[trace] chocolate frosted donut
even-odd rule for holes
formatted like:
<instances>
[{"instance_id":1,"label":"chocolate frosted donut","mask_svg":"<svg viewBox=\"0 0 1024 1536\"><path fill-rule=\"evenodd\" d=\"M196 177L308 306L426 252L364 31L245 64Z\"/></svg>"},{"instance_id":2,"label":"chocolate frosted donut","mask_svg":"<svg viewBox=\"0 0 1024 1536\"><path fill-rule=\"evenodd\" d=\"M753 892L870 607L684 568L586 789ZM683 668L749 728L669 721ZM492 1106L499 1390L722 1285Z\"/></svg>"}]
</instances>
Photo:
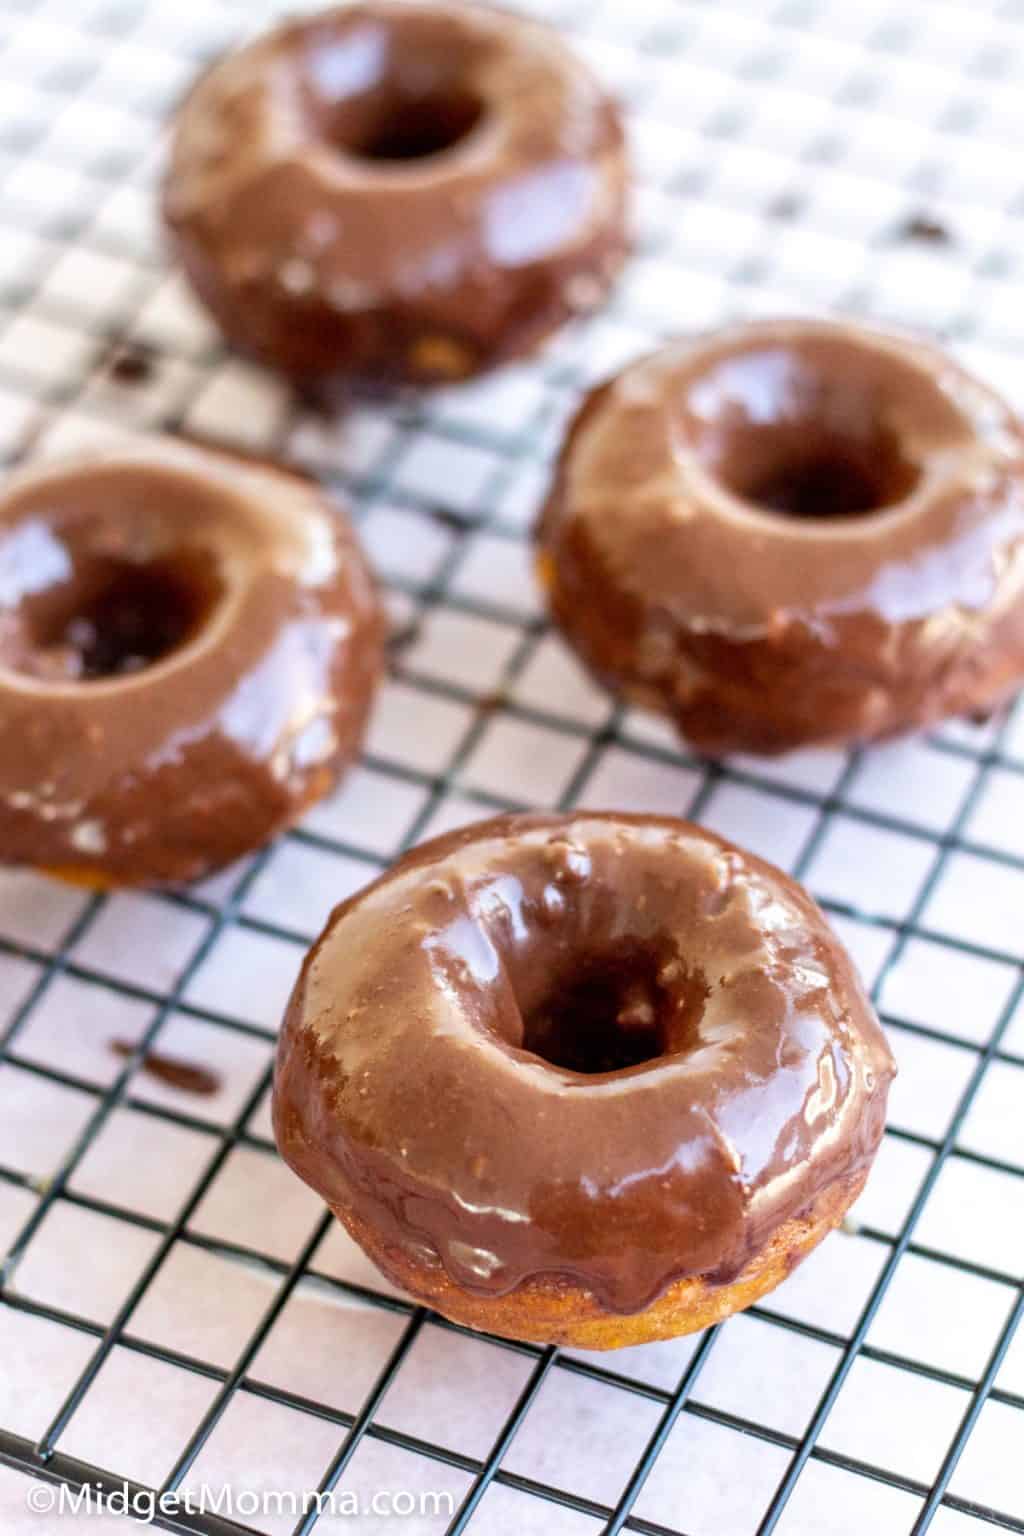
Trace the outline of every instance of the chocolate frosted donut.
<instances>
[{"instance_id":1,"label":"chocolate frosted donut","mask_svg":"<svg viewBox=\"0 0 1024 1536\"><path fill-rule=\"evenodd\" d=\"M699 1329L750 1303L776 1285L839 1220L861 1188L881 1137L893 1064L879 1025L844 952L811 899L785 875L700 828L667 818L579 813L572 818L506 817L428 842L335 912L307 961L289 1006L277 1061L274 1118L281 1155L321 1195L389 1278L452 1319L508 1336L605 1349Z\"/></svg>"},{"instance_id":2,"label":"chocolate frosted donut","mask_svg":"<svg viewBox=\"0 0 1024 1536\"><path fill-rule=\"evenodd\" d=\"M300 379L358 371L418 381L457 379L529 348L574 313L598 305L624 257L625 166L622 125L615 107L586 68L549 28L496 9L436 1L366 0L286 24L218 63L197 82L177 115L164 197L164 215L190 278L231 342Z\"/></svg>"},{"instance_id":3,"label":"chocolate frosted donut","mask_svg":"<svg viewBox=\"0 0 1024 1536\"><path fill-rule=\"evenodd\" d=\"M271 837L329 789L360 741L381 658L381 622L370 576L345 520L314 487L294 476L168 440L32 469L10 479L0 498L0 861L39 866L98 886L189 880L227 863Z\"/></svg>"},{"instance_id":4,"label":"chocolate frosted donut","mask_svg":"<svg viewBox=\"0 0 1024 1536\"><path fill-rule=\"evenodd\" d=\"M928 725L950 715L986 713L1009 698L1024 680L1024 441L1019 423L997 396L933 346L848 325L810 321L747 324L674 346L633 365L589 397L570 431L538 533L541 574L557 624L591 670L628 701L662 711L702 751L778 752L799 746L864 741Z\"/></svg>"}]
</instances>

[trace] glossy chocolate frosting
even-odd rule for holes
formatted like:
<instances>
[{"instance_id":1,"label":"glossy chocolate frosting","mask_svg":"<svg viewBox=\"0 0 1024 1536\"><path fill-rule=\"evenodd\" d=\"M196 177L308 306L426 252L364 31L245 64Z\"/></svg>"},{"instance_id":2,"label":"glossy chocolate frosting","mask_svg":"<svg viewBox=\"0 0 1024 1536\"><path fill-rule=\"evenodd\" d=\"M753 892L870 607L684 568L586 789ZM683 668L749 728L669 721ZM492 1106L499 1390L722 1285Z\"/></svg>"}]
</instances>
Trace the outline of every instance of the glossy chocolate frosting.
<instances>
[{"instance_id":1,"label":"glossy chocolate frosting","mask_svg":"<svg viewBox=\"0 0 1024 1536\"><path fill-rule=\"evenodd\" d=\"M371 372L423 380L461 377L529 347L572 314L597 305L623 260L626 173L618 111L585 67L548 27L482 5L369 0L286 24L214 65L197 83L176 115L163 211L188 274L232 343L297 376Z\"/></svg>"},{"instance_id":2,"label":"glossy chocolate frosting","mask_svg":"<svg viewBox=\"0 0 1024 1536\"><path fill-rule=\"evenodd\" d=\"M538 533L541 574L556 620L590 669L627 699L669 714L693 743L706 751L779 751L803 745L865 741L960 714L990 711L1024 680L1024 443L1019 422L997 396L933 346L840 323L778 321L744 325L673 345L629 368L589 397L569 434Z\"/></svg>"},{"instance_id":3,"label":"glossy chocolate frosting","mask_svg":"<svg viewBox=\"0 0 1024 1536\"><path fill-rule=\"evenodd\" d=\"M640 1312L679 1277L702 1275L727 1284L788 1218L800 1215L830 1184L864 1174L881 1138L893 1059L851 963L811 899L785 875L700 828L667 818L579 813L570 818L510 817L482 823L424 845L334 913L306 963L287 1013L277 1064L274 1117L281 1155L339 1214L374 1230L389 1248L415 1266L442 1266L453 1283L482 1294L503 1295L534 1276L564 1276L587 1288L610 1312Z\"/></svg>"},{"instance_id":4,"label":"glossy chocolate frosting","mask_svg":"<svg viewBox=\"0 0 1024 1536\"><path fill-rule=\"evenodd\" d=\"M118 884L192 879L230 861L269 838L332 784L359 744L382 655L382 624L371 579L344 516L313 486L298 477L166 439L28 469L9 480L0 499L0 859Z\"/></svg>"}]
</instances>

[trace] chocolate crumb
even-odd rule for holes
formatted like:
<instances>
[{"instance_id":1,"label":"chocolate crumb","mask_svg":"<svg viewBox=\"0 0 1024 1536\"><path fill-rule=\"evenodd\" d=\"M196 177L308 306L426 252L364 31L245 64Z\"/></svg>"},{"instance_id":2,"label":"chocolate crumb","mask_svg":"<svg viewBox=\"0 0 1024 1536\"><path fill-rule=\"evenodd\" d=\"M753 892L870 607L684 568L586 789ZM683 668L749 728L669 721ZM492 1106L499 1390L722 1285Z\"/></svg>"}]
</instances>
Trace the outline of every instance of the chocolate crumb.
<instances>
[{"instance_id":1,"label":"chocolate crumb","mask_svg":"<svg viewBox=\"0 0 1024 1536\"><path fill-rule=\"evenodd\" d=\"M140 1061L141 1070L171 1088L200 1097L211 1097L216 1094L221 1086L221 1079L216 1073L201 1065L150 1050ZM129 1059L134 1055L136 1048L131 1042L123 1040L112 1040L109 1045L112 1052L123 1059Z\"/></svg>"},{"instance_id":2,"label":"chocolate crumb","mask_svg":"<svg viewBox=\"0 0 1024 1536\"><path fill-rule=\"evenodd\" d=\"M153 374L155 367L155 358L149 349L138 344L118 345L108 361L108 372L117 382L128 385L139 385L146 382Z\"/></svg>"},{"instance_id":3,"label":"chocolate crumb","mask_svg":"<svg viewBox=\"0 0 1024 1536\"><path fill-rule=\"evenodd\" d=\"M913 215L905 221L899 232L899 239L937 245L947 245L952 243L952 237L948 229L936 218L923 213Z\"/></svg>"}]
</instances>

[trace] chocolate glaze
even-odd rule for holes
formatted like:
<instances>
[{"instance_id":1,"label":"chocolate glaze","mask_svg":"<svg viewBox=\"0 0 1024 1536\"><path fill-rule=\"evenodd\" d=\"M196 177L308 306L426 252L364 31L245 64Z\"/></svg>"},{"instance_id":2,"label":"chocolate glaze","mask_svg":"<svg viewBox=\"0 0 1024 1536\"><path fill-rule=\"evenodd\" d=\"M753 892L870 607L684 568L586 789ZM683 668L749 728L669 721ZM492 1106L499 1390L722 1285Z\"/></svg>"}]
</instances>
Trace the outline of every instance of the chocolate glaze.
<instances>
[{"instance_id":1,"label":"chocolate glaze","mask_svg":"<svg viewBox=\"0 0 1024 1536\"><path fill-rule=\"evenodd\" d=\"M371 579L345 519L315 488L294 476L166 440L28 470L10 480L0 500L0 857L107 883L192 880L262 843L329 788L358 747L381 661L383 626Z\"/></svg>"},{"instance_id":2,"label":"chocolate glaze","mask_svg":"<svg viewBox=\"0 0 1024 1536\"><path fill-rule=\"evenodd\" d=\"M164 216L191 280L232 343L301 379L340 373L386 374L414 380L457 378L527 349L573 314L598 304L623 261L626 173L618 112L586 68L548 28L487 7L450 3L367 0L287 24L215 64L195 85L177 114L163 200Z\"/></svg>"},{"instance_id":3,"label":"chocolate glaze","mask_svg":"<svg viewBox=\"0 0 1024 1536\"><path fill-rule=\"evenodd\" d=\"M996 706L1024 679L1024 444L1020 424L997 396L931 345L838 323L778 321L741 326L668 347L591 393L570 431L538 532L541 577L564 635L599 678L631 700L667 713L702 750L776 752L803 745L866 740Z\"/></svg>"},{"instance_id":4,"label":"chocolate glaze","mask_svg":"<svg viewBox=\"0 0 1024 1536\"><path fill-rule=\"evenodd\" d=\"M610 1312L640 1312L679 1277L701 1275L727 1284L787 1219L800 1214L831 1183L866 1171L881 1137L893 1059L850 962L811 899L785 875L695 826L665 818L580 813L570 818L507 816L428 842L335 912L304 966L287 1014L277 1062L273 1117L281 1154L341 1215L351 1215L414 1265L442 1266L454 1283L480 1294L504 1295L532 1276L561 1276L587 1287Z\"/></svg>"}]
</instances>

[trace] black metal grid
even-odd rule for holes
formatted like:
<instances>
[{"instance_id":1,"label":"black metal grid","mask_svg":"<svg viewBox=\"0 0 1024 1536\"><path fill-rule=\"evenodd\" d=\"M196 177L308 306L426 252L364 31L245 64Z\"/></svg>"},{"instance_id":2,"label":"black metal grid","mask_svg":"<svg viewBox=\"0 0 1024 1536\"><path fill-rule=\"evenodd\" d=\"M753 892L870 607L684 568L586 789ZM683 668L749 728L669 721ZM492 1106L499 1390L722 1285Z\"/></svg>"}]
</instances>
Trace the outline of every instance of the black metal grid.
<instances>
[{"instance_id":1,"label":"black metal grid","mask_svg":"<svg viewBox=\"0 0 1024 1536\"><path fill-rule=\"evenodd\" d=\"M939 1135L893 1126L889 1139L920 1150L924 1170L897 1229L860 1225L858 1238L876 1248L881 1266L852 1327L842 1332L778 1311L771 1296L752 1316L835 1349L834 1363L799 1435L701 1400L701 1375L723 1331L704 1334L673 1389L625 1373L616 1362L492 1340L526 1362L526 1381L487 1455L472 1455L389 1427L377 1414L427 1321L420 1308L317 1269L326 1212L291 1259L198 1232L189 1223L236 1148L273 1152L255 1119L269 1088L270 1027L194 1001L191 984L229 931L299 946L309 935L286 903L249 905L277 850L264 850L221 891L202 887L151 898L203 921L203 937L167 987L127 980L78 952L110 901L83 896L56 945L0 935L0 959L35 967L30 991L0 1025L0 1105L5 1065L91 1097L90 1115L48 1178L0 1164L0 1183L38 1196L0 1268L0 1308L45 1319L93 1341L86 1364L36 1440L0 1427L0 1461L49 1479L121 1485L116 1443L101 1467L73 1459L61 1441L115 1347L210 1381L214 1399L164 1475L163 1489L181 1487L231 1403L248 1395L335 1425L338 1445L319 1486L339 1486L364 1439L380 1441L466 1474L465 1494L448 1531L489 1529L479 1504L493 1484L591 1517L593 1530L700 1534L708 1512L688 1512L684 1477L671 1524L638 1513L640 1494L682 1415L779 1448L785 1466L749 1529L815 1529L787 1524L790 1496L811 1464L912 1495L888 1529L925 1531L940 1509L1024 1532L1024 1495L1013 1509L955 1492L955 1469L987 1404L1024 1412L1024 1398L997 1381L1024 1307L1024 1276L914 1236L945 1169L960 1162L1003 1175L1024 1191L1024 1165L960 1144L966 1122L992 1064L1024 1070L1024 1056L1007 1043L1024 994L1023 947L993 945L930 920L930 902L958 855L1024 879L1024 852L989 845L971 826L994 775L1024 776L1012 722L938 732L926 750L962 770L955 808L939 825L866 802L856 791L865 753L837 765L830 787L757 764L699 762L620 710L554 706L520 694L547 632L525 598L462 580L475 550L522 557L522 516L507 511L527 464L545 460L567 405L597 369L661 331L757 310L804 307L808 251L822 237L849 262L849 277L813 303L930 326L1008 380L1014 359L992 318L1019 273L1014 243L1024 190L999 181L1024 46L1024 7L869 4L852 16L839 0L730 5L662 0L618 8L566 0L542 8L595 48L637 114L644 179L640 262L605 316L565 337L524 373L511 429L499 413L459 407L471 394L357 409L358 469L343 438L305 418L247 373L245 387L265 391L267 427L256 446L291 456L349 493L366 532L381 509L394 509L438 549L431 571L392 579L399 615L393 661L400 699L443 709L444 739L430 762L374 738L364 764L381 781L410 792L410 814L385 853L355 825L342 839L315 823L290 835L288 845L350 860L369 876L460 804L486 810L586 803L609 752L652 774L679 811L700 819L724 785L766 796L766 807L805 813L807 826L789 863L835 917L888 940L876 997L915 940L1005 967L1012 982L983 1040L882 1011L898 1032L966 1055L959 1096ZM204 392L233 368L211 335L152 325L152 306L166 276L128 218L104 216L110 196L149 196L147 164L164 102L108 67L121 46L138 44L185 75L222 44L264 20L274 7L73 0L0 4L0 67L34 94L0 106L0 224L43 235L23 270L0 282L0 390L26 407L5 445L8 459L76 440L127 414L151 428L205 427ZM259 1379L253 1362L305 1277L405 1320L359 1411L346 1412ZM654 1430L615 1501L572 1491L573 1424L566 1424L564 1487L510 1469L505 1457L552 1373L570 1373L654 1406ZM232 1257L276 1279L272 1299L230 1368L180 1353L132 1331L133 1317L168 1255L180 1245ZM962 1410L936 1474L927 1480L829 1448L821 1435L857 1361L874 1362L962 1392ZM906 1255L994 1282L1007 1306L983 1368L970 1376L872 1343L867 1335ZM157 1244L109 1324L59 1309L18 1289L18 1269L50 1211L64 1203L151 1232ZM75 1173L117 1108L215 1139L213 1155L173 1218L165 1221L72 1187ZM243 1035L267 1048L268 1063L227 1125L139 1096L138 1066L172 1014ZM105 1087L18 1048L58 978L86 980L153 1010L132 1054ZM868 912L816 885L816 860L838 819L908 839L925 861L912 898L898 911ZM472 766L497 722L514 723L558 744L550 796L517 794L514 762L502 787ZM438 614L458 615L502 639L487 686L424 656L421 642ZM61 110L81 101L130 110L138 135L72 151L52 134ZM52 285L63 259L79 250L125 265L109 303ZM24 205L18 168L65 166L88 177L80 196ZM827 189L848 174L889 211L830 228ZM847 152L860 133L887 122L928 131L916 155L894 140L867 169ZM448 453L474 485L421 486L408 467L419 444ZM908 250L919 250L942 298L894 289L888 276ZM111 382L111 359L143 344L156 377L141 388ZM952 245L933 252L921 221L927 214L952 229ZM243 1528L209 1517L160 1525L210 1534ZM57 330L25 333L24 351L3 342L24 316ZM704 102L675 120L672 85ZM468 1339L468 1331L434 1318L429 1326ZM3 67L28 37L27 64ZM951 179L962 150L979 158ZM728 166L749 156L738 186ZM663 301L673 271L678 302Z\"/></svg>"}]
</instances>

